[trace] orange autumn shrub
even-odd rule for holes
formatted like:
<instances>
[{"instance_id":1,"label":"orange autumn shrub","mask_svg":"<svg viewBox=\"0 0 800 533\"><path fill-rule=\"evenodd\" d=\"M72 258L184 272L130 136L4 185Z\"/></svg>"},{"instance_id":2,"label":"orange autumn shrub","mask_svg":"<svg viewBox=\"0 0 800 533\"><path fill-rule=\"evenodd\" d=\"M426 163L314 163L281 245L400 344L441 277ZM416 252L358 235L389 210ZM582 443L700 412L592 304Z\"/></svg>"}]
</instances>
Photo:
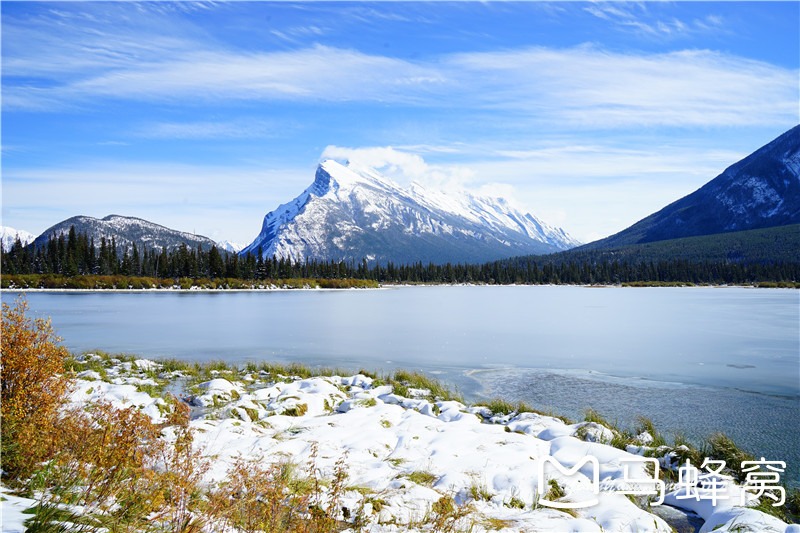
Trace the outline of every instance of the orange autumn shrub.
<instances>
[{"instance_id":1,"label":"orange autumn shrub","mask_svg":"<svg viewBox=\"0 0 800 533\"><path fill-rule=\"evenodd\" d=\"M13 307L2 303L2 320L0 324L0 380L2 384L0 413L2 432L2 470L12 478L26 478L31 474L36 464L50 457L57 448L56 438L58 433L56 427L59 411L65 400L69 387L69 381L63 374L63 363L69 352L57 343L62 340L56 336L49 320L26 317L28 305L24 299L18 299Z\"/></svg>"}]
</instances>

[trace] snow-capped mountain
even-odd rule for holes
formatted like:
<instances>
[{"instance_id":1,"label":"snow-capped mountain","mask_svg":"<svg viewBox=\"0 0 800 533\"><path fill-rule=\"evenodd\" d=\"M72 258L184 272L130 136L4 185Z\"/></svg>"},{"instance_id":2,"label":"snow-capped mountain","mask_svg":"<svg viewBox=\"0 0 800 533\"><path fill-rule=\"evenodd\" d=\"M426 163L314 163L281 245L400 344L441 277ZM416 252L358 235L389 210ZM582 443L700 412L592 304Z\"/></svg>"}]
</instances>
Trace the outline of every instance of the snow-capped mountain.
<instances>
[{"instance_id":1,"label":"snow-capped mountain","mask_svg":"<svg viewBox=\"0 0 800 533\"><path fill-rule=\"evenodd\" d=\"M599 249L678 238L774 227L800 223L800 124L728 168L721 174L696 191L676 201L619 233L602 240L588 244L582 249Z\"/></svg>"},{"instance_id":2,"label":"snow-capped mountain","mask_svg":"<svg viewBox=\"0 0 800 533\"><path fill-rule=\"evenodd\" d=\"M241 253L258 253L259 248L265 257L275 256L300 261L310 258L326 260L366 260L380 263L443 262L478 262L531 253L548 253L573 247L579 243L561 229L548 226L530 214L520 212L503 199L482 197L465 192L448 193L428 188L418 183L403 188L374 169L353 163L341 164L331 159L319 164L313 184L291 202L282 205L265 216L261 232Z\"/></svg>"},{"instance_id":3,"label":"snow-capped mountain","mask_svg":"<svg viewBox=\"0 0 800 533\"><path fill-rule=\"evenodd\" d=\"M23 230L19 230L6 226L0 226L0 241L4 250L9 250L18 237L23 244L27 244L33 241L36 237L35 235Z\"/></svg>"},{"instance_id":4,"label":"snow-capped mountain","mask_svg":"<svg viewBox=\"0 0 800 533\"><path fill-rule=\"evenodd\" d=\"M216 245L218 249L226 251L230 253L237 253L241 251L247 245L239 243L225 240L221 241L217 241Z\"/></svg>"},{"instance_id":5,"label":"snow-capped mountain","mask_svg":"<svg viewBox=\"0 0 800 533\"><path fill-rule=\"evenodd\" d=\"M169 251L185 244L191 248L196 248L199 244L205 251L216 245L214 241L206 237L171 229L139 218L114 215L110 215L101 219L85 216L76 216L65 220L47 229L34 240L36 246L44 245L52 235L59 236L68 234L73 225L77 234L86 233L90 239L93 238L96 246L100 245L101 240L104 236L108 242L113 238L118 248L129 247L135 242L138 248L157 249L164 247Z\"/></svg>"}]
</instances>

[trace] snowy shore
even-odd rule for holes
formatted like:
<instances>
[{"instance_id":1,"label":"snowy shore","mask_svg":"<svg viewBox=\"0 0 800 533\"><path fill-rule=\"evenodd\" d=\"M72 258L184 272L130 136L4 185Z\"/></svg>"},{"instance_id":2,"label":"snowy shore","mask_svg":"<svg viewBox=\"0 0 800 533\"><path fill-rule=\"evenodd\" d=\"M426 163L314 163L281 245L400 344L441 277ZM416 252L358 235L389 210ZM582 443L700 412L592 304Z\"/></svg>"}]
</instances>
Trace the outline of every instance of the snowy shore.
<instances>
[{"instance_id":1,"label":"snowy shore","mask_svg":"<svg viewBox=\"0 0 800 533\"><path fill-rule=\"evenodd\" d=\"M146 391L167 379L169 387L191 406L196 448L213 461L203 481L210 486L223 480L238 457L271 463L288 460L301 466L313 460L322 477L333 477L337 461L343 460L348 472L347 489L342 498L343 522L358 509L367 517L364 530L374 532L429 531L423 520L438 500L447 495L470 510L459 526L471 531L544 532L671 532L673 528L653 512L662 494L665 504L697 513L705 522L700 532L719 531L797 532L800 528L742 504L742 488L729 478L704 475L692 498L684 497L687 489L668 482L661 492L643 455L653 455L661 470L678 469L677 456L647 446L652 437L646 433L639 435L640 445L621 450L608 444L614 437L614 431L592 421L568 424L558 418L530 412L505 414L493 413L487 406L469 406L456 401L435 399L430 390L407 388L399 396L391 384L364 375L308 377L281 376L278 380L264 372L238 373L216 370L212 379L188 385L187 376L180 372L165 372L158 363L146 360L124 362L111 359L101 373L90 369L80 372L70 402L81 406L104 399L121 408L136 406L156 422L164 421L166 401ZM2 531L22 531L23 509L35 505L33 500L4 495ZM745 496L749 506L758 503L752 495ZM172 435L167 427L164 438Z\"/></svg>"}]
</instances>

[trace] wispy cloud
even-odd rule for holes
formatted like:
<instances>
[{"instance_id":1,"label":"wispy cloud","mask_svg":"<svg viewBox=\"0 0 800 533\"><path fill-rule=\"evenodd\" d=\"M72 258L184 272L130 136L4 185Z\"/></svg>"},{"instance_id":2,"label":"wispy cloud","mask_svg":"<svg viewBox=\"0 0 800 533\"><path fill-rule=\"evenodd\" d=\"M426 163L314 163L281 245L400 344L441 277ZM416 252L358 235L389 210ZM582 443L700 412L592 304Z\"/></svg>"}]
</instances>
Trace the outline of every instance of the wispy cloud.
<instances>
[{"instance_id":1,"label":"wispy cloud","mask_svg":"<svg viewBox=\"0 0 800 533\"><path fill-rule=\"evenodd\" d=\"M600 1L583 8L585 12L610 23L624 31L631 31L647 37L660 38L682 37L700 33L704 33L725 31L724 19L718 15L708 15L702 18L693 18L689 20L681 20L673 16L667 17L661 17L656 13L649 11L647 3L637 2L610 2Z\"/></svg>"},{"instance_id":2,"label":"wispy cloud","mask_svg":"<svg viewBox=\"0 0 800 533\"><path fill-rule=\"evenodd\" d=\"M308 42L309 39L314 39L320 37L325 33L325 29L315 25L310 25L308 26L295 26L279 30L277 29L270 30L270 33L284 40L292 42Z\"/></svg>"},{"instance_id":3,"label":"wispy cloud","mask_svg":"<svg viewBox=\"0 0 800 533\"><path fill-rule=\"evenodd\" d=\"M148 138L165 139L248 139L275 137L279 132L276 124L267 121L249 120L215 121L183 122L159 123L146 125L137 132L139 136ZM287 128L285 126L280 128L280 132L285 133Z\"/></svg>"},{"instance_id":4,"label":"wispy cloud","mask_svg":"<svg viewBox=\"0 0 800 533\"><path fill-rule=\"evenodd\" d=\"M491 153L502 160L479 165L481 173L494 169L502 168L502 175L512 182L557 182L567 186L579 186L589 183L604 183L626 181L637 177L680 176L689 183L699 183L707 181L719 173L726 167L747 154L737 152L688 147L684 145L666 145L660 144L647 147L622 147L611 144L578 144L567 142L560 145L539 147L527 150L497 150Z\"/></svg>"},{"instance_id":5,"label":"wispy cloud","mask_svg":"<svg viewBox=\"0 0 800 533\"><path fill-rule=\"evenodd\" d=\"M629 54L615 53L589 46L563 50L541 48L459 55L452 60L463 71L485 80L481 88L485 105L512 109L582 126L610 127L654 124L683 126L793 123L796 118L797 82L798 71L711 51L693 50L660 54Z\"/></svg>"},{"instance_id":6,"label":"wispy cloud","mask_svg":"<svg viewBox=\"0 0 800 533\"><path fill-rule=\"evenodd\" d=\"M415 64L387 57L364 54L357 51L334 49L322 45L297 51L262 53L242 53L219 51L192 51L161 61L131 62L127 67L108 69L98 74L91 74L81 79L46 88L8 84L5 91L12 105L42 107L49 102L64 101L87 101L98 97L147 101L172 100L203 102L212 99L255 100L263 99L321 101L385 100L411 103L425 97L425 87L445 82L441 72L429 66Z\"/></svg>"},{"instance_id":7,"label":"wispy cloud","mask_svg":"<svg viewBox=\"0 0 800 533\"><path fill-rule=\"evenodd\" d=\"M123 141L104 141L96 143L99 146L129 146L132 144L131 143Z\"/></svg>"},{"instance_id":8,"label":"wispy cloud","mask_svg":"<svg viewBox=\"0 0 800 533\"><path fill-rule=\"evenodd\" d=\"M3 5L3 210L35 212L40 218L57 218L53 213L134 214L183 229L212 212L219 216L207 224L256 230L264 213L302 191L313 179L313 159L327 144L326 156L360 159L384 170L402 182L450 183L513 195L531 211L587 240L617 230L703 183L744 154L711 150L749 148L745 138L770 135L797 124L798 70L792 54L776 53L797 31L784 29L772 46L761 46L765 23L743 24L747 8L715 13L713 7L677 9L673 3L535 3L521 11L515 3L384 4L129 2L10 3ZM98 153L129 159L92 164ZM277 164L304 167L273 172L256 170ZM578 45L589 34L603 44ZM161 164L170 160L190 161L197 166ZM230 232L227 237L244 241L253 236ZM204 154L196 145L215 146Z\"/></svg>"}]
</instances>

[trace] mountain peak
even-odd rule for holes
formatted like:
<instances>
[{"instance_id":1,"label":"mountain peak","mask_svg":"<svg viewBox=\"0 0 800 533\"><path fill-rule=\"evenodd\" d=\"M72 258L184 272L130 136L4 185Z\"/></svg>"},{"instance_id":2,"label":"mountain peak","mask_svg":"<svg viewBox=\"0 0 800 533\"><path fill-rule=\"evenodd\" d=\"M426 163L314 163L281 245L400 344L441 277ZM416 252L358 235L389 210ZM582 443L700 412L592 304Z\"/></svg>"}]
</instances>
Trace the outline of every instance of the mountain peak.
<instances>
[{"instance_id":1,"label":"mountain peak","mask_svg":"<svg viewBox=\"0 0 800 533\"><path fill-rule=\"evenodd\" d=\"M350 189L357 186L368 186L386 188L395 188L400 189L398 185L375 169L366 165L350 161L349 160L342 164L335 160L329 159L324 161L318 166L315 178L315 183L325 187L341 188Z\"/></svg>"},{"instance_id":2,"label":"mountain peak","mask_svg":"<svg viewBox=\"0 0 800 533\"><path fill-rule=\"evenodd\" d=\"M260 235L240 253L257 253L259 249L265 257L277 256L299 261L309 258L324 260L345 260L405 263L422 262L479 262L529 253L546 253L565 249L578 244L562 230L545 225L529 214L517 210L503 200L482 198L466 192L437 190L416 182L405 189L374 168L352 161L345 164L328 159L319 164L312 184L293 200L266 214Z\"/></svg>"}]
</instances>

